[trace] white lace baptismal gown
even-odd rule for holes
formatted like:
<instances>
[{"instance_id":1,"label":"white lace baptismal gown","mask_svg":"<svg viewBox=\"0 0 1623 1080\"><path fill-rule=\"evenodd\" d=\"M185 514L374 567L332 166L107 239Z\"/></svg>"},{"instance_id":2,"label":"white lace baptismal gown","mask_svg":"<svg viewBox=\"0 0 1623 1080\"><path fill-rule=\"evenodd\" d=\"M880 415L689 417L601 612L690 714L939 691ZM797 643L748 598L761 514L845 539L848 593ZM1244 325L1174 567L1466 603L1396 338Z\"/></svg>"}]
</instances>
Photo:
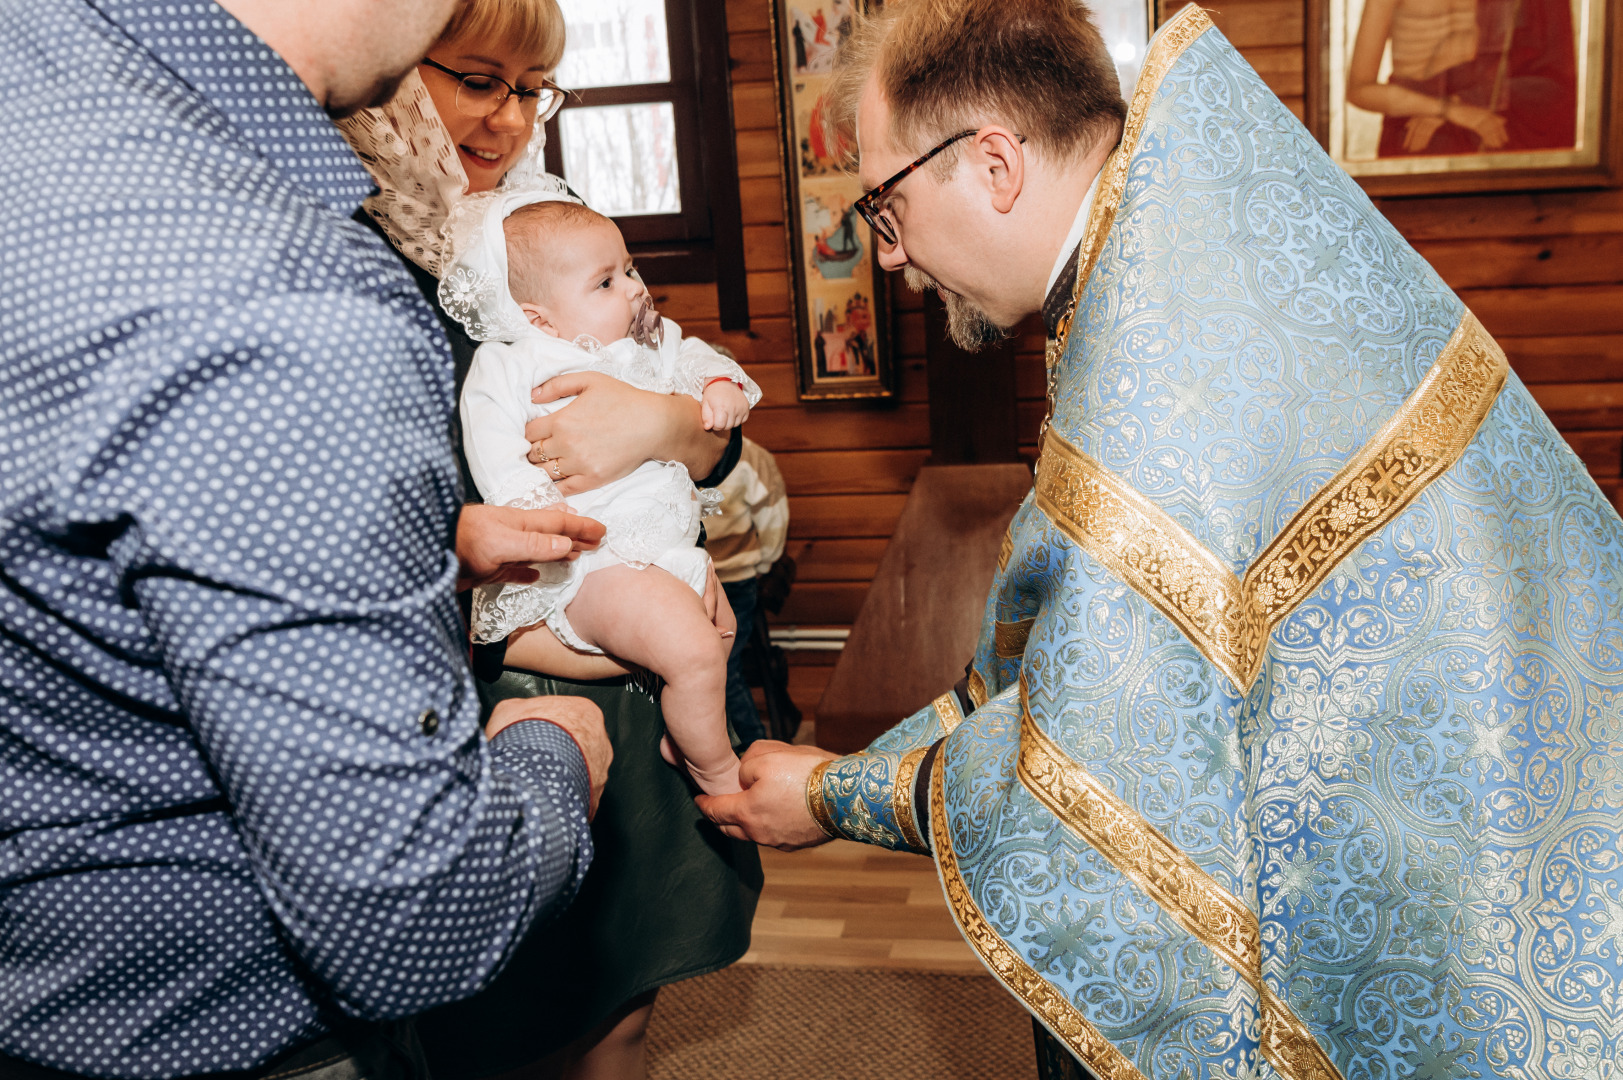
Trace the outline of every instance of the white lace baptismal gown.
<instances>
[{"instance_id":1,"label":"white lace baptismal gown","mask_svg":"<svg viewBox=\"0 0 1623 1080\"><path fill-rule=\"evenodd\" d=\"M576 635L564 612L588 573L609 565L658 566L703 593L710 559L696 544L703 503L684 465L674 462L647 461L621 480L563 499L546 470L528 461L524 426L531 420L564 407L572 397L541 405L531 403L531 389L555 376L582 371L598 371L650 392L688 394L697 399L711 379L726 378L740 383L752 408L760 399L760 391L739 366L696 339L684 339L677 324L663 319L660 348L643 347L629 337L594 349L563 341L532 328L511 342L488 340L477 349L460 398L464 447L471 473L486 504L539 508L566 502L575 513L601 521L607 529L603 544L571 563L536 564L542 578L533 585L504 584L479 587L473 598L472 629L475 642L500 641L516 629L544 621L565 645L584 652L602 652Z\"/></svg>"}]
</instances>

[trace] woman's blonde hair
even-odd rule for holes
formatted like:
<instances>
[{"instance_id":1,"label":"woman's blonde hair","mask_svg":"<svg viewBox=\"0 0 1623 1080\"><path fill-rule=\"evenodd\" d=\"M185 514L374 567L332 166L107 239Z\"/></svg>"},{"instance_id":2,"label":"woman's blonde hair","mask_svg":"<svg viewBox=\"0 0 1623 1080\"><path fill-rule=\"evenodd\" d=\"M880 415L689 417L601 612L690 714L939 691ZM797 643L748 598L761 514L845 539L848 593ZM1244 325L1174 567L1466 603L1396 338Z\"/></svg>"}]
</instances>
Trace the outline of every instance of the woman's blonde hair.
<instances>
[{"instance_id":1,"label":"woman's blonde hair","mask_svg":"<svg viewBox=\"0 0 1623 1080\"><path fill-rule=\"evenodd\" d=\"M556 0L464 0L439 38L440 43L455 41L493 41L535 58L535 64L547 72L555 70L562 58L565 46L565 21Z\"/></svg>"}]
</instances>

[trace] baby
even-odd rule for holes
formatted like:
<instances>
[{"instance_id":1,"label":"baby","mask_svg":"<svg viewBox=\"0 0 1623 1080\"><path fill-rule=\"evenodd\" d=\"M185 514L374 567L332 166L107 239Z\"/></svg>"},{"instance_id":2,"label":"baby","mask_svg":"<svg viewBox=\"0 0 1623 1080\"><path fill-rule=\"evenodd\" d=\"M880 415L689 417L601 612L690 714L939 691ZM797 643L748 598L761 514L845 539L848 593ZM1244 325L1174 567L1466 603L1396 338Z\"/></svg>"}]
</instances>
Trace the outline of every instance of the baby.
<instances>
[{"instance_id":1,"label":"baby","mask_svg":"<svg viewBox=\"0 0 1623 1080\"><path fill-rule=\"evenodd\" d=\"M562 502L547 468L530 463L524 425L569 401L532 405L531 389L558 374L586 370L604 372L648 391L688 393L701 401L705 427L720 431L741 425L761 393L740 367L657 315L615 223L557 192L494 193L464 239L441 287L442 303L484 341L476 353L460 399L465 451L473 478L487 503L537 508ZM571 563L540 564L537 584L483 586L473 597L474 640L491 642L543 621L563 643L579 651L605 653L651 670L665 681L661 702L671 742L699 787L711 794L738 792L738 760L728 740L724 705L726 666L734 620L719 590L717 619L707 617L702 596L710 575L709 556L696 544L703 504L683 464L649 460L625 478L570 497L570 509L606 525L604 544Z\"/></svg>"}]
</instances>

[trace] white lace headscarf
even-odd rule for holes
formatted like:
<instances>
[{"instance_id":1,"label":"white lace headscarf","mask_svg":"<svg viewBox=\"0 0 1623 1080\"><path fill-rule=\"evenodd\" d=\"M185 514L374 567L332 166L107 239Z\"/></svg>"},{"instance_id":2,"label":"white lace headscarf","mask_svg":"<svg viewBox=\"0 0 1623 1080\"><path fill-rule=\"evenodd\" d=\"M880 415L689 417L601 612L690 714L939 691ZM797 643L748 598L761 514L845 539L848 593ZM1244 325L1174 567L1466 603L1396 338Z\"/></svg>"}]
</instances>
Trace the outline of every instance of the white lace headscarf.
<instances>
[{"instance_id":1,"label":"white lace headscarf","mask_svg":"<svg viewBox=\"0 0 1623 1080\"><path fill-rule=\"evenodd\" d=\"M505 219L520 207L546 201L581 202L569 193L562 179L546 174L515 178L510 174L501 187L493 191L461 197L451 209L443 228L443 254L438 297L445 312L460 321L474 340L512 342L537 331L531 326L509 289Z\"/></svg>"},{"instance_id":2,"label":"white lace headscarf","mask_svg":"<svg viewBox=\"0 0 1623 1080\"><path fill-rule=\"evenodd\" d=\"M444 261L443 229L451 211L465 196L468 180L454 144L419 73L414 69L403 81L395 96L382 107L363 110L337 124L380 188L378 192L362 204L400 253L438 278ZM498 190L528 186L544 176L562 188L563 182L545 174L543 154L547 138L539 119L523 156L504 177Z\"/></svg>"}]
</instances>

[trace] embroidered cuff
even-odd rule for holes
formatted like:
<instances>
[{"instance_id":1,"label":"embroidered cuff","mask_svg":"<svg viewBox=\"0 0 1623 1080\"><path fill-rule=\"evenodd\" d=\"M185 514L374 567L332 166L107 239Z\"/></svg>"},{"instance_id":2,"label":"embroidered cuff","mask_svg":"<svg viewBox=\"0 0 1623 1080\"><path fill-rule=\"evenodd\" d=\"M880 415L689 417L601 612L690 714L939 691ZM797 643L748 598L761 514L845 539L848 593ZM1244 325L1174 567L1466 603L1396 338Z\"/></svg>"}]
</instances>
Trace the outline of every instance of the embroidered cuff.
<instances>
[{"instance_id":1,"label":"embroidered cuff","mask_svg":"<svg viewBox=\"0 0 1623 1080\"><path fill-rule=\"evenodd\" d=\"M904 757L913 757L912 753L870 751L835 759L820 765L811 778L815 786L808 789L808 804L817 818L819 803L828 821L818 820L830 834L896 850L924 851L913 816L911 783L901 783ZM906 778L910 781L918 765L915 758ZM899 818L899 805L906 808L905 826ZM898 796L898 788L906 790Z\"/></svg>"},{"instance_id":2,"label":"embroidered cuff","mask_svg":"<svg viewBox=\"0 0 1623 1080\"><path fill-rule=\"evenodd\" d=\"M928 805L917 805L917 777L919 768L933 747L921 747L908 752L901 760L892 794L892 813L901 835L909 848L920 853L929 854L929 845L925 839L923 823Z\"/></svg>"},{"instance_id":3,"label":"embroidered cuff","mask_svg":"<svg viewBox=\"0 0 1623 1080\"><path fill-rule=\"evenodd\" d=\"M826 835L835 839L844 838L832 821L824 794L824 776L831 762L824 761L815 766L808 778L805 796L808 811L814 820Z\"/></svg>"}]
</instances>

